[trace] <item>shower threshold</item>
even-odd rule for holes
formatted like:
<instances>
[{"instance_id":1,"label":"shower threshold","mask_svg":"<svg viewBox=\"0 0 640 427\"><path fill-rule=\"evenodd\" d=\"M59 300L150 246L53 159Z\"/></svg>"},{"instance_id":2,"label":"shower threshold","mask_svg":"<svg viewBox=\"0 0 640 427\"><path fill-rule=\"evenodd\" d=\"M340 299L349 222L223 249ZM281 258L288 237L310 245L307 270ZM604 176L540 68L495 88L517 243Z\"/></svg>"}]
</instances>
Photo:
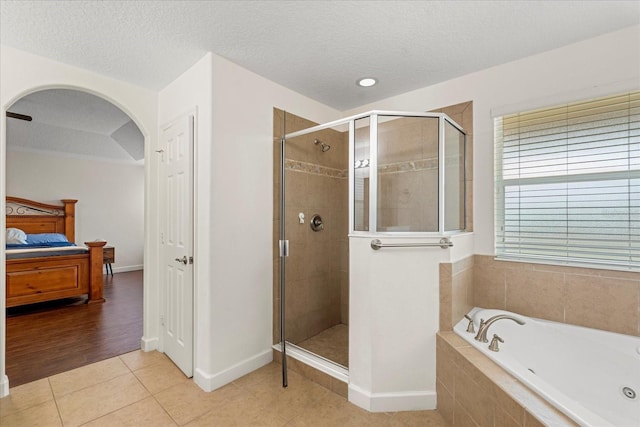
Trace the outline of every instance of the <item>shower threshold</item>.
<instances>
[{"instance_id":1,"label":"shower threshold","mask_svg":"<svg viewBox=\"0 0 640 427\"><path fill-rule=\"evenodd\" d=\"M347 368L323 357L308 351L294 344L286 342L286 354L291 357L309 366L338 380L348 384L349 380L349 372ZM271 347L280 352L282 352L281 344L277 343Z\"/></svg>"}]
</instances>

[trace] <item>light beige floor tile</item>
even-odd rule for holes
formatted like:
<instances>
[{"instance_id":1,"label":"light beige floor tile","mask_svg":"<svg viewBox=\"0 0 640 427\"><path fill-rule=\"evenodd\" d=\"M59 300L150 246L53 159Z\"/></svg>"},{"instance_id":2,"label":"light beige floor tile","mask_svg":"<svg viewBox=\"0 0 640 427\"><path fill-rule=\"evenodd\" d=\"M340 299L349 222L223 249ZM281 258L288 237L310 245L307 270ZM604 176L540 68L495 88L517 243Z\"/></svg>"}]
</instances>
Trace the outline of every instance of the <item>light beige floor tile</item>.
<instances>
[{"instance_id":1,"label":"light beige floor tile","mask_svg":"<svg viewBox=\"0 0 640 427\"><path fill-rule=\"evenodd\" d=\"M288 373L288 388L282 388L282 377L280 365L272 364L278 366L278 370L271 370L268 374L266 373L263 375L260 381L248 381L241 386L246 389L257 395L262 393L281 392L300 386L304 387L314 383L304 377L296 372L289 370ZM266 369L266 367L260 369Z\"/></svg>"},{"instance_id":2,"label":"light beige floor tile","mask_svg":"<svg viewBox=\"0 0 640 427\"><path fill-rule=\"evenodd\" d=\"M161 427L172 427L177 425L152 396L145 399L111 413L86 424L82 427L142 427L146 426Z\"/></svg>"},{"instance_id":3,"label":"light beige floor tile","mask_svg":"<svg viewBox=\"0 0 640 427\"><path fill-rule=\"evenodd\" d=\"M286 427L296 427L294 426L307 427L344 426L364 426L385 425L385 423L375 422L364 415L366 412L350 404L344 399L336 395L331 395L313 405L306 408L290 421ZM378 414L383 417L387 418L385 414Z\"/></svg>"},{"instance_id":4,"label":"light beige floor tile","mask_svg":"<svg viewBox=\"0 0 640 427\"><path fill-rule=\"evenodd\" d=\"M147 389L150 393L155 394L170 387L189 380L169 359L163 359L165 360L160 360L156 363L139 369L134 371L134 374Z\"/></svg>"},{"instance_id":5,"label":"light beige floor tile","mask_svg":"<svg viewBox=\"0 0 640 427\"><path fill-rule=\"evenodd\" d=\"M131 371L134 371L157 363L163 361L169 360L167 356L163 353L156 351L145 352L141 350L137 350L132 352L121 355L119 357L126 365Z\"/></svg>"},{"instance_id":6,"label":"light beige floor tile","mask_svg":"<svg viewBox=\"0 0 640 427\"><path fill-rule=\"evenodd\" d=\"M52 399L51 401L40 404L21 411L16 412L1 419L0 424L3 427L59 427L63 425L61 421L55 403Z\"/></svg>"},{"instance_id":7,"label":"light beige floor tile","mask_svg":"<svg viewBox=\"0 0 640 427\"><path fill-rule=\"evenodd\" d=\"M117 357L98 362L56 375L49 378L54 395L57 398L84 388L98 384L126 374L130 372L126 365Z\"/></svg>"},{"instance_id":8,"label":"light beige floor tile","mask_svg":"<svg viewBox=\"0 0 640 427\"><path fill-rule=\"evenodd\" d=\"M392 419L400 422L404 425L410 427L446 427L447 425L444 419L437 410L431 411L417 411L399 412L390 414Z\"/></svg>"},{"instance_id":9,"label":"light beige floor tile","mask_svg":"<svg viewBox=\"0 0 640 427\"><path fill-rule=\"evenodd\" d=\"M214 392L206 393L186 377L161 353L132 352L126 355L56 376L51 384L46 379L11 389L11 396L0 400L1 427L56 426L75 427L83 424L90 427L145 426L262 426L266 427L297 426L337 426L438 427L446 425L437 411L424 411L389 413L370 413L349 403L344 398L290 370L288 388L282 388L281 366L274 362ZM53 397L52 384L56 383L59 414ZM156 394L152 398L148 391Z\"/></svg>"},{"instance_id":10,"label":"light beige floor tile","mask_svg":"<svg viewBox=\"0 0 640 427\"><path fill-rule=\"evenodd\" d=\"M259 400L247 392L246 392L232 398L221 407L210 411L185 426L192 427L224 426L235 427L247 426L264 427L277 427L284 426L287 422L286 418L281 417L276 408L270 406L264 407Z\"/></svg>"},{"instance_id":11,"label":"light beige floor tile","mask_svg":"<svg viewBox=\"0 0 640 427\"><path fill-rule=\"evenodd\" d=\"M10 390L10 395L0 399L0 418L10 415L14 413L40 404L54 399L49 380L45 379L39 380L12 388Z\"/></svg>"},{"instance_id":12,"label":"light beige floor tile","mask_svg":"<svg viewBox=\"0 0 640 427\"><path fill-rule=\"evenodd\" d=\"M58 403L59 410L65 427L77 426L105 415L148 397L149 394L132 373L117 377L109 381L79 390L56 399Z\"/></svg>"},{"instance_id":13,"label":"light beige floor tile","mask_svg":"<svg viewBox=\"0 0 640 427\"><path fill-rule=\"evenodd\" d=\"M282 369L281 365L276 363L272 362L232 382L240 387L243 387L252 384L257 384L273 378L282 378Z\"/></svg>"},{"instance_id":14,"label":"light beige floor tile","mask_svg":"<svg viewBox=\"0 0 640 427\"><path fill-rule=\"evenodd\" d=\"M331 396L340 399L343 399L321 386L309 381L290 371L289 376L289 384L287 388L282 387L280 379L274 380L268 380L258 384L252 385L246 387L258 400L261 406L273 408L279 415L287 420L291 420L318 406L319 402Z\"/></svg>"},{"instance_id":15,"label":"light beige floor tile","mask_svg":"<svg viewBox=\"0 0 640 427\"><path fill-rule=\"evenodd\" d=\"M160 404L179 425L183 425L203 415L209 411L215 409L220 408L232 398L244 392L232 383L212 392L206 392L201 389L192 381L188 381L172 387L155 395L156 399Z\"/></svg>"}]
</instances>

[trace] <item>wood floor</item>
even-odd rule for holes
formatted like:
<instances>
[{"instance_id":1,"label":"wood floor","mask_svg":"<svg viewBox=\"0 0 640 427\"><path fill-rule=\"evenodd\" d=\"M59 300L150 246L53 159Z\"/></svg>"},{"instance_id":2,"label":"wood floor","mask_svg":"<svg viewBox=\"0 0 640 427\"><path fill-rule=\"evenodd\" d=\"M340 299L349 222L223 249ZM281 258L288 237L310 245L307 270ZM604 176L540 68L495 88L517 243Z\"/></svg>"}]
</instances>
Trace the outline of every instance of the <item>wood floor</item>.
<instances>
[{"instance_id":1,"label":"wood floor","mask_svg":"<svg viewBox=\"0 0 640 427\"><path fill-rule=\"evenodd\" d=\"M140 348L140 340L142 336L142 322L143 280L142 271L134 271L107 276L103 276L106 302L102 304L85 305L83 299L70 299L7 309L6 336L7 349L6 360L6 372L13 387L132 351Z\"/></svg>"}]
</instances>

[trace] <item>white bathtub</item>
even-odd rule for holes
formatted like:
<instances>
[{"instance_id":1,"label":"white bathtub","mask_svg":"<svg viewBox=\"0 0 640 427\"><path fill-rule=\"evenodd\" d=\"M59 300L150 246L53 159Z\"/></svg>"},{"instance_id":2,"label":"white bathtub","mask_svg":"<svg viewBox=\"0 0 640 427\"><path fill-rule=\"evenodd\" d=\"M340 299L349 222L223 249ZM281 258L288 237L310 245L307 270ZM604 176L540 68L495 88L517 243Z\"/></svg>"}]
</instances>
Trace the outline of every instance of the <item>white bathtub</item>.
<instances>
[{"instance_id":1,"label":"white bathtub","mask_svg":"<svg viewBox=\"0 0 640 427\"><path fill-rule=\"evenodd\" d=\"M522 326L508 319L499 320L489 327L487 337L490 342L494 334L498 334L504 341L500 346L499 352L489 351L488 344L473 340L475 335L466 332L468 321L463 319L455 325L454 331L502 367L540 395L555 407L582 426L621 426L640 427L640 338L527 317L501 310L475 308L469 314L474 320L476 332L481 318L486 320L498 314L508 314L527 322Z\"/></svg>"}]
</instances>

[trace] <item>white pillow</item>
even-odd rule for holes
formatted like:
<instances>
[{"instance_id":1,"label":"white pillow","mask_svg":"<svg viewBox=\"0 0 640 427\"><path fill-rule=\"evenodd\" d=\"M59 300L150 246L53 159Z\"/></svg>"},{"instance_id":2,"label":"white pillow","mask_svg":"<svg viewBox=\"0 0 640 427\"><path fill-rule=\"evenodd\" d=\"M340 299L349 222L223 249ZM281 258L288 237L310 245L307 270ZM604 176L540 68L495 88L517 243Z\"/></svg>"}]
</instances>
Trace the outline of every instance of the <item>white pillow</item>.
<instances>
[{"instance_id":1,"label":"white pillow","mask_svg":"<svg viewBox=\"0 0 640 427\"><path fill-rule=\"evenodd\" d=\"M16 228L8 228L6 231L6 244L26 244L27 237L24 231L20 229Z\"/></svg>"}]
</instances>

